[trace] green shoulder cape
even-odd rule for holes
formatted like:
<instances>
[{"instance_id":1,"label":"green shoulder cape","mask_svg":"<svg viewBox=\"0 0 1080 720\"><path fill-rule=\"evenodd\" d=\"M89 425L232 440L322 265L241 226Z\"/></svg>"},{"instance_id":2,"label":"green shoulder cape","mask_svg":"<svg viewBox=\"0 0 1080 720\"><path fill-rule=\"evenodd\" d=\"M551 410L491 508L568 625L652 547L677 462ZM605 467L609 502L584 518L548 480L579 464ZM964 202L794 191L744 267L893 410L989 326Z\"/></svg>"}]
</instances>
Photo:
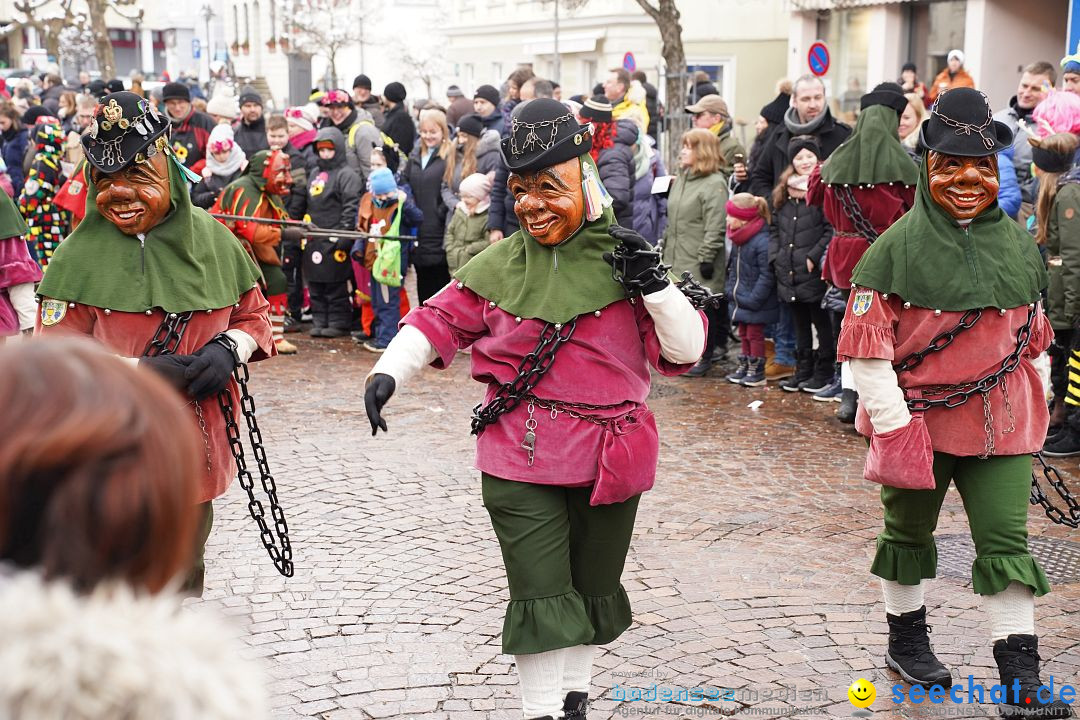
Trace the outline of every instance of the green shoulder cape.
<instances>
[{"instance_id":1,"label":"green shoulder cape","mask_svg":"<svg viewBox=\"0 0 1080 720\"><path fill-rule=\"evenodd\" d=\"M821 180L827 184L883 184L897 182L910 186L915 185L919 177L917 168L899 141L898 132L899 119L894 109L876 104L860 112L854 132L827 158L821 169Z\"/></svg>"},{"instance_id":2,"label":"green shoulder cape","mask_svg":"<svg viewBox=\"0 0 1080 720\"><path fill-rule=\"evenodd\" d=\"M261 177L270 151L259 151L250 160L244 171L239 177L224 188L220 196L219 205L226 214L253 216L261 201L265 198L280 217L288 217L280 196L263 194L268 181Z\"/></svg>"},{"instance_id":3,"label":"green shoulder cape","mask_svg":"<svg viewBox=\"0 0 1080 720\"><path fill-rule=\"evenodd\" d=\"M0 239L16 237L22 237L28 232L28 228L23 217L11 197L5 192L0 192Z\"/></svg>"},{"instance_id":4,"label":"green shoulder cape","mask_svg":"<svg viewBox=\"0 0 1080 720\"><path fill-rule=\"evenodd\" d=\"M483 250L455 273L456 279L485 299L496 303L500 309L523 318L533 318L554 323L564 323L581 314L592 312L627 297L623 287L613 278L611 266L602 258L603 253L612 251L617 243L607 230L614 222L614 214L609 206L597 220L585 223L570 239L554 247L543 246L523 229ZM593 162L587 155L582 162Z\"/></svg>"},{"instance_id":5,"label":"green shoulder cape","mask_svg":"<svg viewBox=\"0 0 1080 720\"><path fill-rule=\"evenodd\" d=\"M55 250L38 290L40 296L127 312L143 312L157 307L169 312L218 309L237 303L241 295L255 286L260 275L257 267L228 229L191 203L185 180L170 157L168 165L171 188L171 211L162 222L147 233L142 245L137 237L125 235L98 212L96 205L97 192L93 184L88 185L86 218Z\"/></svg>"},{"instance_id":6,"label":"green shoulder cape","mask_svg":"<svg viewBox=\"0 0 1080 720\"><path fill-rule=\"evenodd\" d=\"M933 200L929 194L927 165L924 161L913 208L889 228L871 245L853 271L852 284L896 295L916 306L947 311L961 311L989 307L1009 309L1036 302L1048 282L1048 274L1035 242L994 203L964 228Z\"/></svg>"}]
</instances>

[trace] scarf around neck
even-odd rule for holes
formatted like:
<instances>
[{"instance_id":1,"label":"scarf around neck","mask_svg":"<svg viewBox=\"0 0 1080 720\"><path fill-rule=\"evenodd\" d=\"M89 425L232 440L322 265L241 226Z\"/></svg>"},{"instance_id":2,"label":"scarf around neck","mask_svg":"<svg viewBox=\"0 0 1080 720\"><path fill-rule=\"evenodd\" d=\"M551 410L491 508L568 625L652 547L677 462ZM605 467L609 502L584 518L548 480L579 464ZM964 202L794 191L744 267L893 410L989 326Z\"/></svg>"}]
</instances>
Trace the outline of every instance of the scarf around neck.
<instances>
[{"instance_id":1,"label":"scarf around neck","mask_svg":"<svg viewBox=\"0 0 1080 720\"><path fill-rule=\"evenodd\" d=\"M729 230L727 234L728 237L734 245L743 245L756 235L764 226L765 222L763 217L758 216L739 228L734 230Z\"/></svg>"},{"instance_id":2,"label":"scarf around neck","mask_svg":"<svg viewBox=\"0 0 1080 720\"><path fill-rule=\"evenodd\" d=\"M792 135L814 135L822 128L827 119L831 119L831 114L829 109L827 108L816 117L806 123L802 123L799 119L796 108L790 106L784 116L784 121L785 125Z\"/></svg>"},{"instance_id":3,"label":"scarf around neck","mask_svg":"<svg viewBox=\"0 0 1080 720\"><path fill-rule=\"evenodd\" d=\"M608 233L608 228L616 221L610 205L596 221L584 221L581 228L569 239L554 247L542 246L523 228L506 238L486 248L455 273L455 278L471 290L511 314L524 318L533 318L553 323L564 323L581 314L596 311L626 297L624 289L612 276L612 268L601 256L615 248L616 242ZM587 154L580 158L583 167L593 161Z\"/></svg>"},{"instance_id":4,"label":"scarf around neck","mask_svg":"<svg viewBox=\"0 0 1080 720\"><path fill-rule=\"evenodd\" d=\"M931 198L928 187L928 172L924 161L918 180L915 203L911 210L889 227L867 250L853 271L852 284L894 294L919 307L958 312L981 308L1011 309L1037 301L1048 282L1046 267L1032 237L1006 215L996 203L963 227Z\"/></svg>"},{"instance_id":5,"label":"scarf around neck","mask_svg":"<svg viewBox=\"0 0 1080 720\"><path fill-rule=\"evenodd\" d=\"M243 169L244 166L247 161L246 155L239 145L234 141L230 150L230 153L225 162L219 162L214 158L213 154L208 152L205 162L206 168L217 175L227 177Z\"/></svg>"}]
</instances>

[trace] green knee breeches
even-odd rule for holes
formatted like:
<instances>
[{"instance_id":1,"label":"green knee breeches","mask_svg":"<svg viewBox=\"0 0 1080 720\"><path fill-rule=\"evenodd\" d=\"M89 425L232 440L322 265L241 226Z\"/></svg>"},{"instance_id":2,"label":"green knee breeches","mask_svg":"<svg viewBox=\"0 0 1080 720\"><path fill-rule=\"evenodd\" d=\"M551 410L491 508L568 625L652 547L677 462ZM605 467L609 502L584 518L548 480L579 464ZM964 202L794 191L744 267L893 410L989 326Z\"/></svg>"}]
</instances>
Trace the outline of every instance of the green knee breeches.
<instances>
[{"instance_id":1,"label":"green knee breeches","mask_svg":"<svg viewBox=\"0 0 1080 720\"><path fill-rule=\"evenodd\" d=\"M591 487L575 488L541 485L505 480L482 474L483 501L499 541L507 575L511 599L505 615L501 646L505 654L528 654L585 644L605 644L617 638L631 623L630 603L620 581L634 526L639 495L619 504L589 506Z\"/></svg>"},{"instance_id":2,"label":"green knee breeches","mask_svg":"<svg viewBox=\"0 0 1080 720\"><path fill-rule=\"evenodd\" d=\"M954 482L963 502L976 552L972 570L973 589L977 594L990 595L1003 591L1013 580L1025 584L1039 597L1051 590L1044 573L1028 550L1027 516L1031 469L1031 455L998 456L982 459L934 452L935 489L929 490L910 490L884 486L881 491L885 528L878 537L876 554L871 570L874 575L910 586L936 575L937 556L934 535L941 507L950 482Z\"/></svg>"}]
</instances>

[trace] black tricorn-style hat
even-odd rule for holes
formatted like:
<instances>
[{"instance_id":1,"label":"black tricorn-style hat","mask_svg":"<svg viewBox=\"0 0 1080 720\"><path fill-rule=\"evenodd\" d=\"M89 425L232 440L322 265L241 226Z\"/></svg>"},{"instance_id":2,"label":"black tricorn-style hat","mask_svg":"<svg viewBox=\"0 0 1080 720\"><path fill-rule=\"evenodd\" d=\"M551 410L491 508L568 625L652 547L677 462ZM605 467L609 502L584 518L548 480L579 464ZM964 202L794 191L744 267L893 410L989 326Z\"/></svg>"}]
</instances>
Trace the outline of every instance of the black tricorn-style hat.
<instances>
[{"instance_id":1,"label":"black tricorn-style hat","mask_svg":"<svg viewBox=\"0 0 1080 720\"><path fill-rule=\"evenodd\" d=\"M157 111L149 101L132 92L123 91L110 94L103 98L96 107L90 125L81 140L88 161L99 171L109 174L125 169L135 162L141 162L167 146L170 123L166 117Z\"/></svg>"},{"instance_id":2,"label":"black tricorn-style hat","mask_svg":"<svg viewBox=\"0 0 1080 720\"><path fill-rule=\"evenodd\" d=\"M501 141L500 148L508 169L514 172L534 171L555 165L588 152L592 146L591 128L581 126L567 107L558 101L548 98L538 98L518 105L511 113L509 135Z\"/></svg>"},{"instance_id":3,"label":"black tricorn-style hat","mask_svg":"<svg viewBox=\"0 0 1080 720\"><path fill-rule=\"evenodd\" d=\"M901 116L909 103L900 84L889 82L883 82L874 87L872 91L863 95L860 99L860 111L875 105L883 105L893 109Z\"/></svg>"},{"instance_id":4,"label":"black tricorn-style hat","mask_svg":"<svg viewBox=\"0 0 1080 720\"><path fill-rule=\"evenodd\" d=\"M980 157L994 154L1010 146L1013 140L1013 133L1005 123L993 120L991 107L985 94L975 89L960 87L948 90L942 93L930 112L930 117L921 125L920 142L926 148L944 154L966 157Z\"/></svg>"}]
</instances>

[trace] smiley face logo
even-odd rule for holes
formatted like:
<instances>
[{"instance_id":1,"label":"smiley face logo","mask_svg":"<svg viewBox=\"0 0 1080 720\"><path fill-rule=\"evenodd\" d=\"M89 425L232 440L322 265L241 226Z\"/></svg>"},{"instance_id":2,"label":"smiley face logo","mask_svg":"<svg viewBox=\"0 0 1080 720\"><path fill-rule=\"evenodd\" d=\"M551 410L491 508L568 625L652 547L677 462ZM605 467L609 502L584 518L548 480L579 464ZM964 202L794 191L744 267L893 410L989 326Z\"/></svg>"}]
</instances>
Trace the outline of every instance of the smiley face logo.
<instances>
[{"instance_id":1,"label":"smiley face logo","mask_svg":"<svg viewBox=\"0 0 1080 720\"><path fill-rule=\"evenodd\" d=\"M847 692L849 700L854 707L862 709L867 708L872 705L876 697L876 689L874 685L861 677L849 687Z\"/></svg>"}]
</instances>

